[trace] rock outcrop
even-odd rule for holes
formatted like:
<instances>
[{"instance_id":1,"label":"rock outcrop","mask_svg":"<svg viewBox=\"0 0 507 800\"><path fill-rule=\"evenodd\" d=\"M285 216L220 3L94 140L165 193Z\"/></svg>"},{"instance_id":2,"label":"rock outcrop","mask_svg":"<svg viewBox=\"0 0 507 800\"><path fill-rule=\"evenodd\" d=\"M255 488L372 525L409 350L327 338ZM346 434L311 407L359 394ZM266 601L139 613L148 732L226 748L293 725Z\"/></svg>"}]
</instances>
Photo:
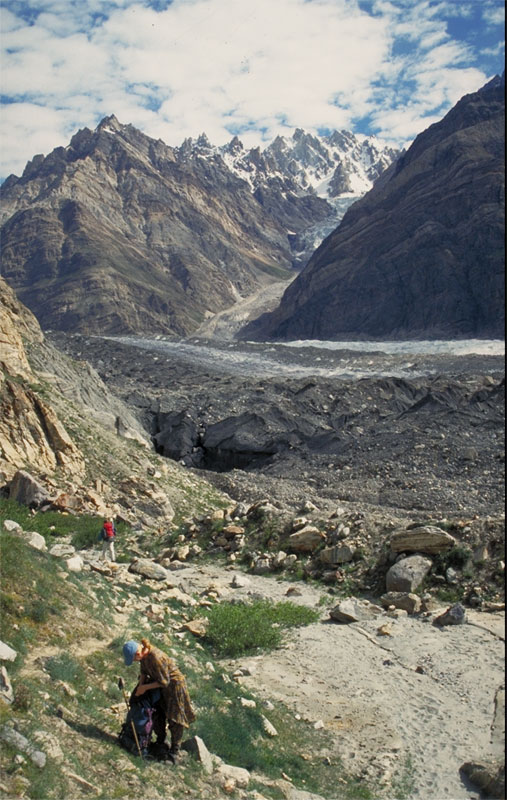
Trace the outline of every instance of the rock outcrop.
<instances>
[{"instance_id":1,"label":"rock outcrop","mask_svg":"<svg viewBox=\"0 0 507 800\"><path fill-rule=\"evenodd\" d=\"M278 308L244 327L240 337L250 339L311 339L346 340L350 339L504 337L504 118L505 112L504 79L497 78L474 94L466 95L444 118L419 135L406 153L382 175L369 193L349 209L339 227L324 242L285 293Z\"/></svg>"},{"instance_id":2,"label":"rock outcrop","mask_svg":"<svg viewBox=\"0 0 507 800\"><path fill-rule=\"evenodd\" d=\"M0 383L0 464L6 466L9 473L28 464L36 464L38 468L53 471L59 466L64 467L70 475L81 475L84 471L84 457L51 407L30 384L39 380L32 372L26 353L24 341L41 343L43 339L42 333L33 315L17 301L14 293L0 277L0 333L2 344Z\"/></svg>"},{"instance_id":3,"label":"rock outcrop","mask_svg":"<svg viewBox=\"0 0 507 800\"><path fill-rule=\"evenodd\" d=\"M127 521L153 527L170 524L175 514L174 504L181 505L199 481L180 480L181 468L175 465L171 468L154 453L148 436L135 416L120 399L114 397L93 368L84 362L69 358L47 343L33 314L17 300L11 288L0 277L0 494L32 508L50 508L72 514L87 513L95 515L115 514Z\"/></svg>"}]
</instances>

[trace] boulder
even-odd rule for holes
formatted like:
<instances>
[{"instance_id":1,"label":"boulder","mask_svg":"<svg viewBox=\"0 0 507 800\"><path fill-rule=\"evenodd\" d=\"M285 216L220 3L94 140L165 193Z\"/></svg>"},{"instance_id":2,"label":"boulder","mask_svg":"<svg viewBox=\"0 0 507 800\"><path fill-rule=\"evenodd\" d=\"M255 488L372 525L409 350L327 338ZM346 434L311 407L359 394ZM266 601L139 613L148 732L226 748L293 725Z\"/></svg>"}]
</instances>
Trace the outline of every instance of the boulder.
<instances>
[{"instance_id":1,"label":"boulder","mask_svg":"<svg viewBox=\"0 0 507 800\"><path fill-rule=\"evenodd\" d=\"M264 731L268 736L273 737L278 736L278 732L271 722L263 715L261 715L262 726Z\"/></svg>"},{"instance_id":2,"label":"boulder","mask_svg":"<svg viewBox=\"0 0 507 800\"><path fill-rule=\"evenodd\" d=\"M14 661L17 656L17 651L16 651L4 642L0 641L0 661Z\"/></svg>"},{"instance_id":3,"label":"boulder","mask_svg":"<svg viewBox=\"0 0 507 800\"><path fill-rule=\"evenodd\" d=\"M111 575L111 568L110 566L111 562L100 561L98 560L89 560L88 563L91 569L94 571L104 575Z\"/></svg>"},{"instance_id":4,"label":"boulder","mask_svg":"<svg viewBox=\"0 0 507 800\"><path fill-rule=\"evenodd\" d=\"M283 568L287 557L287 553L283 551L278 551L278 553L274 556L272 562L274 570L275 569Z\"/></svg>"},{"instance_id":5,"label":"boulder","mask_svg":"<svg viewBox=\"0 0 507 800\"><path fill-rule=\"evenodd\" d=\"M433 624L441 626L450 625L455 625L464 624L466 621L466 613L464 607L458 603L448 608L447 608L445 612L434 619Z\"/></svg>"},{"instance_id":6,"label":"boulder","mask_svg":"<svg viewBox=\"0 0 507 800\"><path fill-rule=\"evenodd\" d=\"M59 557L72 556L75 552L75 547L69 544L55 544L50 548L49 553L55 557Z\"/></svg>"},{"instance_id":7,"label":"boulder","mask_svg":"<svg viewBox=\"0 0 507 800\"><path fill-rule=\"evenodd\" d=\"M383 612L381 608L367 601L352 597L342 601L336 606L329 611L330 618L339 622L350 623L373 618Z\"/></svg>"},{"instance_id":8,"label":"boulder","mask_svg":"<svg viewBox=\"0 0 507 800\"><path fill-rule=\"evenodd\" d=\"M254 574L259 575L269 573L272 569L272 564L271 560L269 556L263 555L257 559L253 565L252 570Z\"/></svg>"},{"instance_id":9,"label":"boulder","mask_svg":"<svg viewBox=\"0 0 507 800\"><path fill-rule=\"evenodd\" d=\"M234 588L244 588L250 585L251 581L240 573L234 575L231 581L230 585Z\"/></svg>"},{"instance_id":10,"label":"boulder","mask_svg":"<svg viewBox=\"0 0 507 800\"><path fill-rule=\"evenodd\" d=\"M61 492L57 497L52 500L52 506L57 510L72 513L80 513L84 511L85 507L83 501L76 495L66 492Z\"/></svg>"},{"instance_id":11,"label":"boulder","mask_svg":"<svg viewBox=\"0 0 507 800\"><path fill-rule=\"evenodd\" d=\"M420 555L414 555L403 559L394 564L388 571L386 577L386 586L387 592L401 592L410 593L420 585L430 570L432 565L432 561Z\"/></svg>"},{"instance_id":12,"label":"boulder","mask_svg":"<svg viewBox=\"0 0 507 800\"><path fill-rule=\"evenodd\" d=\"M352 561L356 548L352 545L344 542L341 544L326 548L319 553L319 560L325 564L335 564L346 563Z\"/></svg>"},{"instance_id":13,"label":"boulder","mask_svg":"<svg viewBox=\"0 0 507 800\"><path fill-rule=\"evenodd\" d=\"M31 508L37 508L49 500L49 494L45 488L29 473L19 469L15 474L9 486L9 499L15 500L19 504L27 506Z\"/></svg>"},{"instance_id":14,"label":"boulder","mask_svg":"<svg viewBox=\"0 0 507 800\"><path fill-rule=\"evenodd\" d=\"M325 539L325 534L316 527L314 526L308 525L289 536L289 547L292 551L309 553L314 551Z\"/></svg>"},{"instance_id":15,"label":"boulder","mask_svg":"<svg viewBox=\"0 0 507 800\"><path fill-rule=\"evenodd\" d=\"M231 524L224 527L222 532L226 539L232 539L238 536L243 535L245 531L244 527L237 525Z\"/></svg>"},{"instance_id":16,"label":"boulder","mask_svg":"<svg viewBox=\"0 0 507 800\"><path fill-rule=\"evenodd\" d=\"M17 522L12 520L5 519L3 523L3 528L8 532L18 532L22 530L22 526Z\"/></svg>"},{"instance_id":17,"label":"boulder","mask_svg":"<svg viewBox=\"0 0 507 800\"><path fill-rule=\"evenodd\" d=\"M195 636L200 637L205 637L207 629L210 621L206 618L196 618L198 619L191 620L185 623L181 626L181 630L187 630Z\"/></svg>"},{"instance_id":18,"label":"boulder","mask_svg":"<svg viewBox=\"0 0 507 800\"><path fill-rule=\"evenodd\" d=\"M243 768L222 763L217 767L217 772L222 778L224 782L229 782L234 787L245 788L248 786L250 779L250 775L249 771Z\"/></svg>"},{"instance_id":19,"label":"boulder","mask_svg":"<svg viewBox=\"0 0 507 800\"><path fill-rule=\"evenodd\" d=\"M167 570L163 567L148 559L137 559L130 564L129 571L150 579L160 581L167 580L168 576Z\"/></svg>"},{"instance_id":20,"label":"boulder","mask_svg":"<svg viewBox=\"0 0 507 800\"><path fill-rule=\"evenodd\" d=\"M6 724L0 729L0 738L14 748L27 754L36 765L40 768L44 768L46 764L46 754L41 751L36 750L34 746L21 734Z\"/></svg>"},{"instance_id":21,"label":"boulder","mask_svg":"<svg viewBox=\"0 0 507 800\"><path fill-rule=\"evenodd\" d=\"M38 550L43 551L47 551L47 546L45 540L43 536L37 532L31 531L21 532L21 537L28 544L32 547Z\"/></svg>"},{"instance_id":22,"label":"boulder","mask_svg":"<svg viewBox=\"0 0 507 800\"><path fill-rule=\"evenodd\" d=\"M78 573L82 571L84 564L83 558L77 554L66 560L66 566L69 571Z\"/></svg>"},{"instance_id":23,"label":"boulder","mask_svg":"<svg viewBox=\"0 0 507 800\"><path fill-rule=\"evenodd\" d=\"M500 800L500 798L505 798L505 765L504 761L471 761L463 764L460 769L467 777L481 792L484 797Z\"/></svg>"},{"instance_id":24,"label":"boulder","mask_svg":"<svg viewBox=\"0 0 507 800\"><path fill-rule=\"evenodd\" d=\"M409 614L417 614L421 609L422 602L420 597L414 594L406 592L395 592L391 591L382 595L380 599L383 607L386 608L393 605L395 608L404 610Z\"/></svg>"},{"instance_id":25,"label":"boulder","mask_svg":"<svg viewBox=\"0 0 507 800\"><path fill-rule=\"evenodd\" d=\"M164 598L168 600L175 600L187 606L192 606L196 605L197 601L190 595L184 592L177 587L172 587L164 594Z\"/></svg>"},{"instance_id":26,"label":"boulder","mask_svg":"<svg viewBox=\"0 0 507 800\"><path fill-rule=\"evenodd\" d=\"M199 736L195 736L182 742L182 748L188 752L194 754L199 762L201 763L205 774L210 775L213 771L213 763L211 755L204 742Z\"/></svg>"},{"instance_id":27,"label":"boulder","mask_svg":"<svg viewBox=\"0 0 507 800\"><path fill-rule=\"evenodd\" d=\"M437 527L428 525L406 530L399 531L393 534L390 541L391 550L398 553L403 552L415 552L431 554L437 554L446 551L456 545L456 539L445 531Z\"/></svg>"}]
</instances>

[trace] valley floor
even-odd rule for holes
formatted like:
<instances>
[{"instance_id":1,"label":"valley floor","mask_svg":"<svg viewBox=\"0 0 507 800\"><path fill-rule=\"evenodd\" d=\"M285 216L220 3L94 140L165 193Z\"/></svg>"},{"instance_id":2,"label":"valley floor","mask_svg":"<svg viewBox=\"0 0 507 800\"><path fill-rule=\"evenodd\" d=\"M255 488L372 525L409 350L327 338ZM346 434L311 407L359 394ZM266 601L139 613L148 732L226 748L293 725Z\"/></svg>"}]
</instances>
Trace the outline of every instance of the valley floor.
<instances>
[{"instance_id":1,"label":"valley floor","mask_svg":"<svg viewBox=\"0 0 507 800\"><path fill-rule=\"evenodd\" d=\"M443 609L436 609L426 616L389 619L385 613L367 622L342 624L330 621L324 611L320 622L295 630L285 648L258 657L229 662L229 672L242 667L250 674L240 680L245 686L268 700L282 701L295 714L314 723L320 723L335 736L332 749L326 754L335 764L340 758L348 771L361 776L382 795L394 780L404 784L405 797L415 800L467 800L480 797L459 770L465 761L503 758L505 734L504 651L504 612L489 613L467 610L467 624L440 628L431 622ZM249 574L246 587L230 590L232 597L263 596L276 602L287 599L287 588L297 586L299 594L290 596L290 601L316 607L321 596L319 589L303 583L294 584ZM209 565L189 567L178 572L183 586L198 591L214 583L228 588L234 573L229 569ZM380 635L377 629L389 620L391 635Z\"/></svg>"}]
</instances>

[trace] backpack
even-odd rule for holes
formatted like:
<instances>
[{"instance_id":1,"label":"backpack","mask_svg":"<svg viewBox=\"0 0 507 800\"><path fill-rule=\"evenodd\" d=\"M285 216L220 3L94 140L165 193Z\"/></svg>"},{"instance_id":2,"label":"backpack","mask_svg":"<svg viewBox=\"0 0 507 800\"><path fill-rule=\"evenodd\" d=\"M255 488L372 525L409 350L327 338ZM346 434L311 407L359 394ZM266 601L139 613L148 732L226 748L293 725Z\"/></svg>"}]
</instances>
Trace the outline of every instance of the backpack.
<instances>
[{"instance_id":1,"label":"backpack","mask_svg":"<svg viewBox=\"0 0 507 800\"><path fill-rule=\"evenodd\" d=\"M113 523L108 521L107 520L104 524L103 528L104 532L103 538L107 540L108 539L114 538L115 534L115 528Z\"/></svg>"},{"instance_id":2,"label":"backpack","mask_svg":"<svg viewBox=\"0 0 507 800\"><path fill-rule=\"evenodd\" d=\"M130 708L124 723L118 736L118 741L121 747L135 755L139 755L138 747L133 733L132 724L134 726L142 756L148 755L148 749L151 739L153 724L153 718L156 711L155 707L161 696L159 689L153 689L146 692L142 696L137 696L133 693L130 699Z\"/></svg>"}]
</instances>

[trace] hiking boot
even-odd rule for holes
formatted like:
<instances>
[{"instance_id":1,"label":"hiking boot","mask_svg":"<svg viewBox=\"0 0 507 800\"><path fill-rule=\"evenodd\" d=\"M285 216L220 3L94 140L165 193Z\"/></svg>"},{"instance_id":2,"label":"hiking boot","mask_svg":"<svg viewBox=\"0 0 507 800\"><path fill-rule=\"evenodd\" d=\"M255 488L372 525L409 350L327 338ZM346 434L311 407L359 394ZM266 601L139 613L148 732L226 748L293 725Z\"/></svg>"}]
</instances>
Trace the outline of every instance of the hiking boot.
<instances>
[{"instance_id":1,"label":"hiking boot","mask_svg":"<svg viewBox=\"0 0 507 800\"><path fill-rule=\"evenodd\" d=\"M174 764L177 764L180 760L180 746L178 745L173 745L168 752L168 756L169 760Z\"/></svg>"}]
</instances>

